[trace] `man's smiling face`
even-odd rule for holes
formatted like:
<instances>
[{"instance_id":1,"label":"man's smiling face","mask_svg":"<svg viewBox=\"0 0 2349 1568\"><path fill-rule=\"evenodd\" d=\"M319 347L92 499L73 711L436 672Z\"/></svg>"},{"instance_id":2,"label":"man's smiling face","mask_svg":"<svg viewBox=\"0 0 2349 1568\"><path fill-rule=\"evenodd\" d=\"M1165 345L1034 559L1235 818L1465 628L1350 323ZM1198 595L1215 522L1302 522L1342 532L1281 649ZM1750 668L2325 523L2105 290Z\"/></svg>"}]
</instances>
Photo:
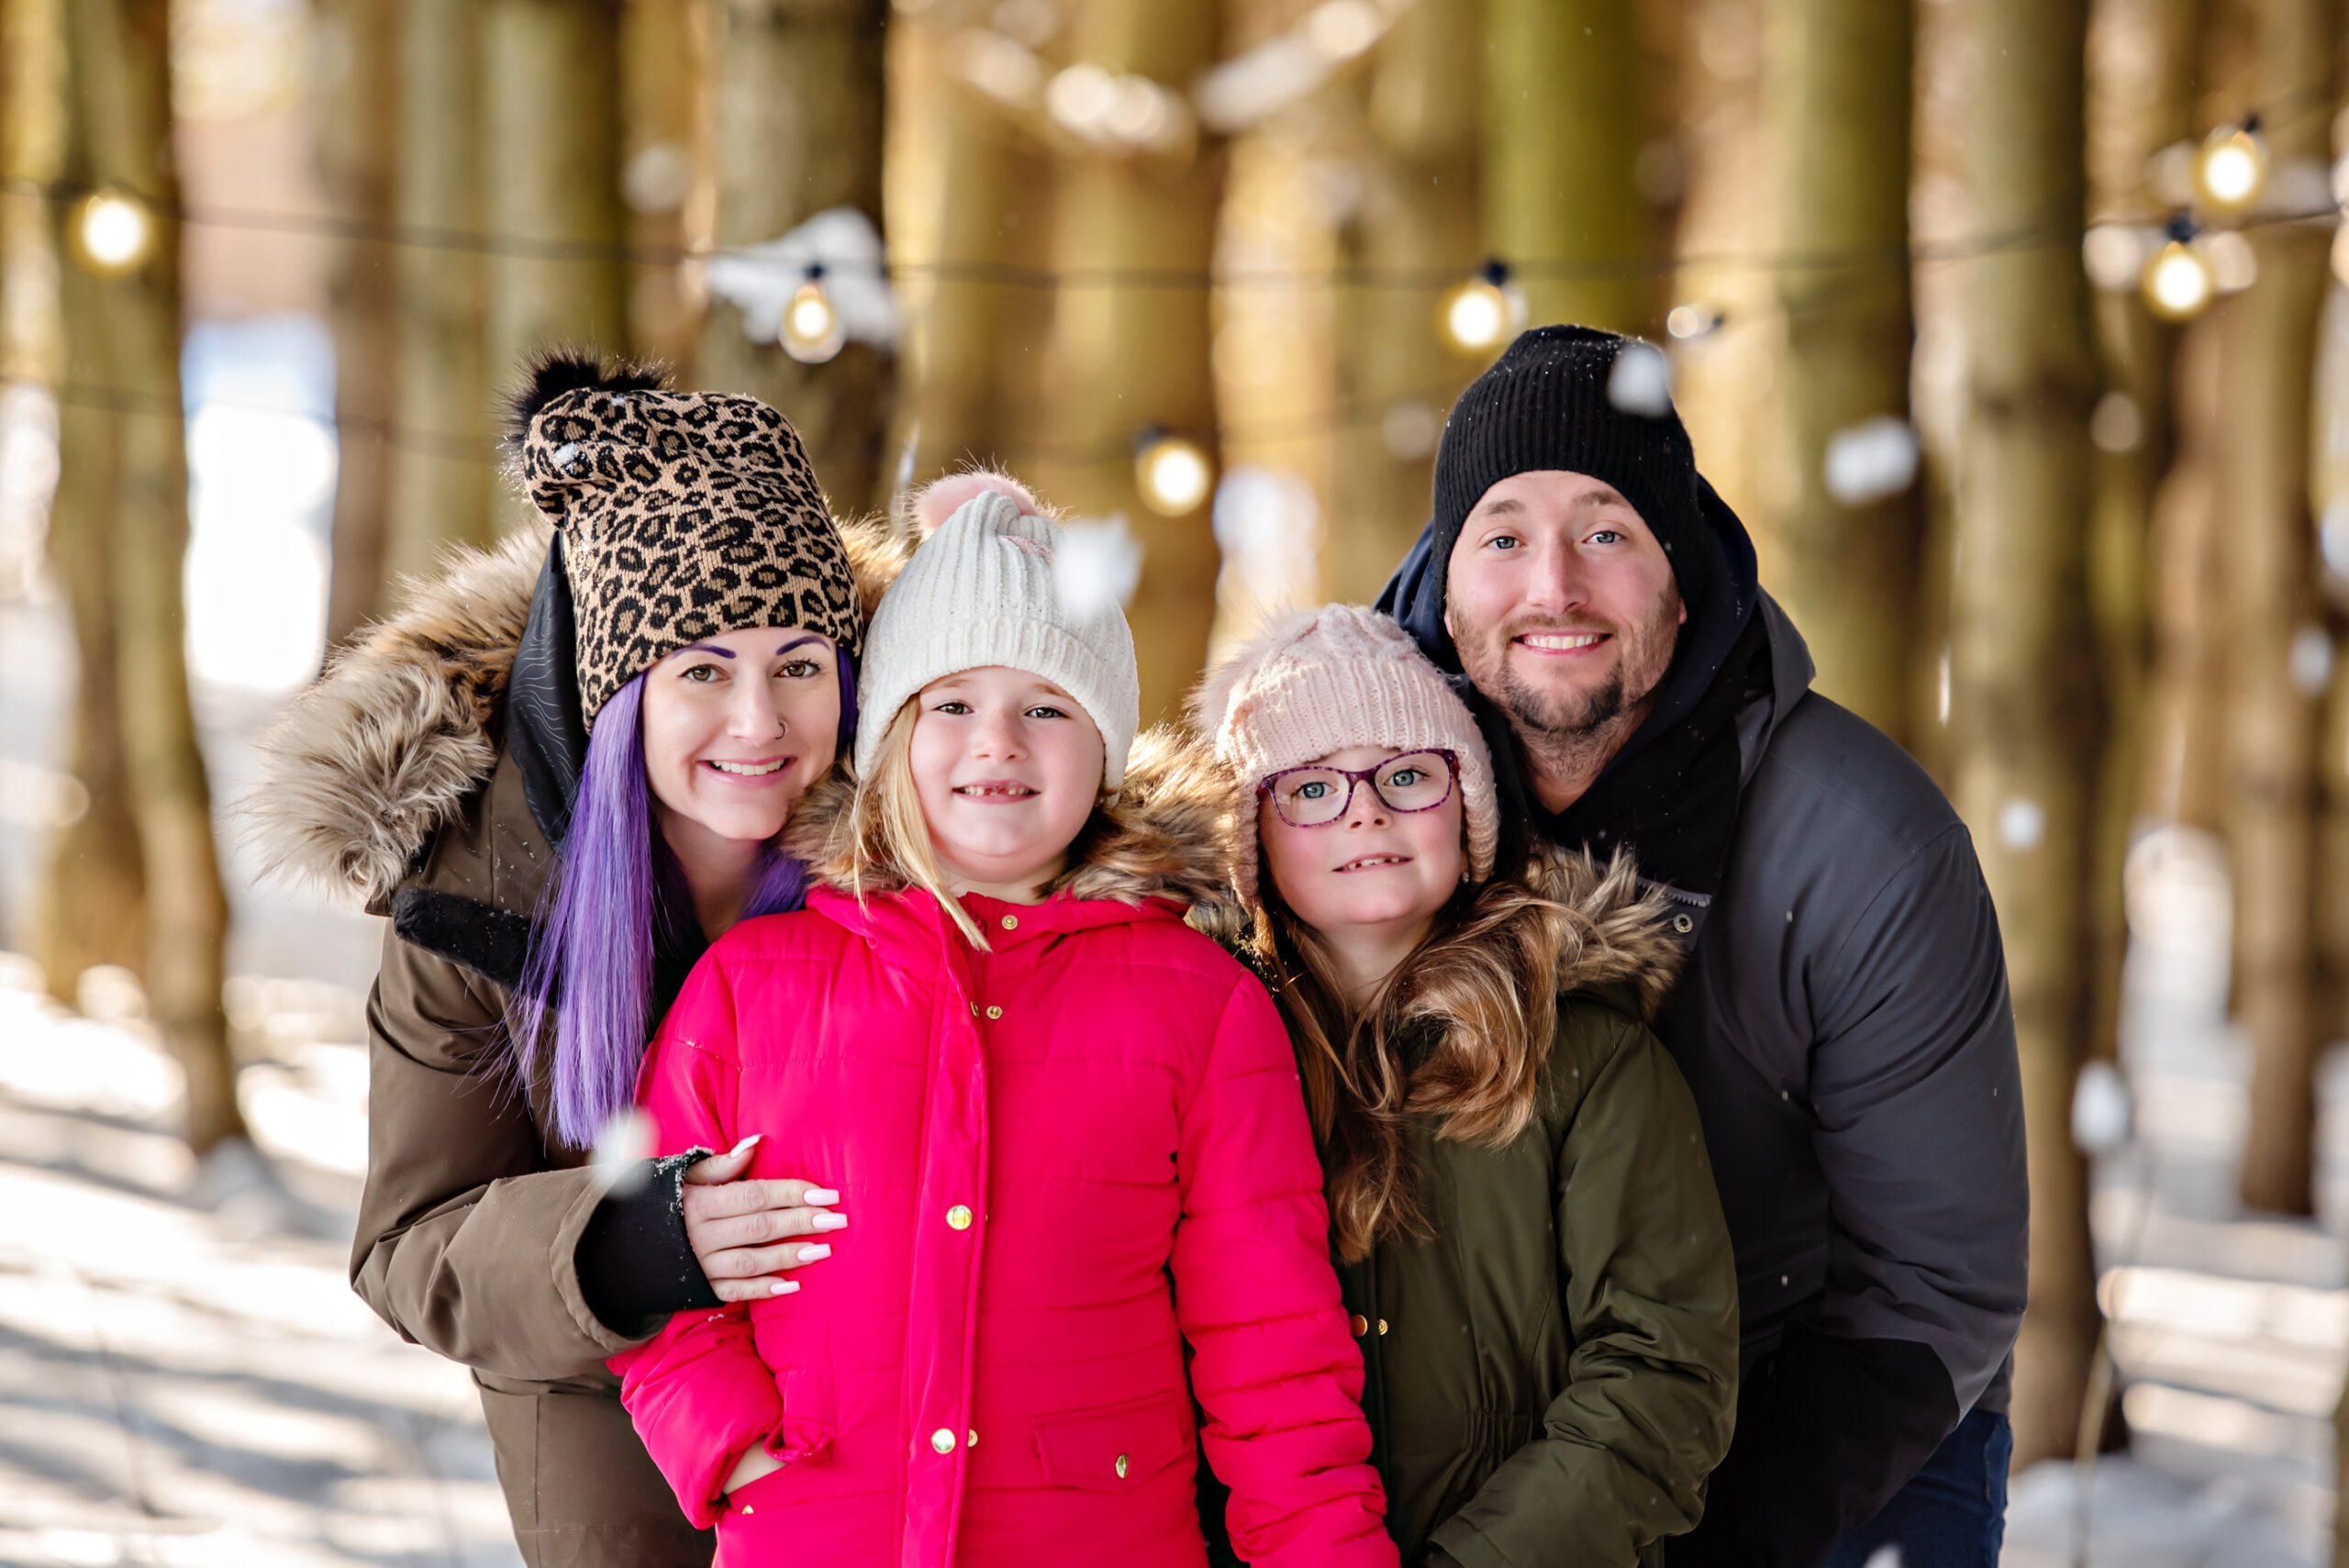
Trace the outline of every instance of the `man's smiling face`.
<instances>
[{"instance_id":1,"label":"man's smiling face","mask_svg":"<svg viewBox=\"0 0 2349 1568\"><path fill-rule=\"evenodd\" d=\"M1665 675L1686 613L1668 557L1637 511L1614 488L1586 474L1538 470L1514 475L1490 487L1468 515L1449 561L1445 621L1472 684L1503 708L1527 742L1585 740L1626 717L1624 734L1646 714Z\"/></svg>"}]
</instances>

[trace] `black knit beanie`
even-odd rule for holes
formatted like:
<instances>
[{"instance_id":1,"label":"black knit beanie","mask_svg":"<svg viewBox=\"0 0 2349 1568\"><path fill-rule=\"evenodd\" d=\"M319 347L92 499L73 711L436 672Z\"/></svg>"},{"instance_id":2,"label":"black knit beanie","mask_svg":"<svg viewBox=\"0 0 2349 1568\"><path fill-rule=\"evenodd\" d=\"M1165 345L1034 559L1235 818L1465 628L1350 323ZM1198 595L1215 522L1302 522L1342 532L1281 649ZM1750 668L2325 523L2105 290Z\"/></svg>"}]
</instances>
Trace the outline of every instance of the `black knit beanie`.
<instances>
[{"instance_id":1,"label":"black knit beanie","mask_svg":"<svg viewBox=\"0 0 2349 1568\"><path fill-rule=\"evenodd\" d=\"M1553 324L1526 331L1458 399L1445 426L1434 472L1431 562L1447 563L1469 513L1493 484L1521 473L1553 470L1584 473L1611 485L1630 502L1666 551L1685 604L1703 603L1712 563L1698 505L1692 446L1683 424L1667 402L1660 413L1649 414L1619 408L1609 392L1618 354L1635 345L1658 353L1637 339L1586 327Z\"/></svg>"}]
</instances>

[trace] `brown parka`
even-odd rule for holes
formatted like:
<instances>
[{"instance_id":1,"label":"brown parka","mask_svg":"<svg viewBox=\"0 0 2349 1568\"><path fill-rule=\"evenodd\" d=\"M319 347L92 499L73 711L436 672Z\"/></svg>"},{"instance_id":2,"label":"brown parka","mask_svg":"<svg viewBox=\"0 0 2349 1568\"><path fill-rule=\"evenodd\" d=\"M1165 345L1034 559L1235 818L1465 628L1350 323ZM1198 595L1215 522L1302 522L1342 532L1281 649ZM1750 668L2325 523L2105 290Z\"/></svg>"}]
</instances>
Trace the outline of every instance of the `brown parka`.
<instances>
[{"instance_id":1,"label":"brown parka","mask_svg":"<svg viewBox=\"0 0 2349 1568\"><path fill-rule=\"evenodd\" d=\"M486 552L462 551L396 615L342 654L270 735L250 829L273 868L395 920L385 931L383 962L369 1005L369 1160L351 1262L353 1288L403 1338L470 1367L479 1391L518 1547L531 1568L707 1568L714 1542L687 1523L630 1427L604 1360L637 1340L599 1319L581 1284L577 1251L605 1194L580 1153L555 1141L542 1097L525 1101L513 1086L503 1013L552 854L526 797L520 768L499 746L502 697L549 544L541 528ZM878 528L846 528L867 613L900 559Z\"/></svg>"}]
</instances>

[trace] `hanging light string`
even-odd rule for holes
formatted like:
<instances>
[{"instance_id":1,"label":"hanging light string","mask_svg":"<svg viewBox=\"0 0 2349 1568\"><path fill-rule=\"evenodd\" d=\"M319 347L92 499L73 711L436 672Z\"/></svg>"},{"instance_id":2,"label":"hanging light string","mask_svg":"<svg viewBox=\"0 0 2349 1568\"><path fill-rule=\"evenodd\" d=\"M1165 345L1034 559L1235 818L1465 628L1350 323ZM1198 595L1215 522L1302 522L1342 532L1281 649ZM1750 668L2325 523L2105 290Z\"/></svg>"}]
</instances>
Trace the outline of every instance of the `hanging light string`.
<instances>
[{"instance_id":1,"label":"hanging light string","mask_svg":"<svg viewBox=\"0 0 2349 1568\"><path fill-rule=\"evenodd\" d=\"M1204 452L1230 451L1330 437L1382 423L1394 415L1425 413L1438 418L1459 387L1454 380L1403 395L1342 401L1324 407L1235 423L1219 417L1211 427L1146 425L1130 437L1073 441L1011 431L994 446L1003 455L1069 467L1095 467L1144 460L1153 443L1176 439ZM417 428L390 419L230 397L201 398L201 407L301 421L421 454L494 467L506 460L495 437ZM182 418L188 410L170 394L0 373L0 390L18 388L45 394L61 406L150 417ZM1830 316L1864 297L1841 294L1792 307L1782 304L1732 314L1705 306L1678 306L1673 313L1700 316L1708 334L1721 334Z\"/></svg>"},{"instance_id":2,"label":"hanging light string","mask_svg":"<svg viewBox=\"0 0 2349 1568\"><path fill-rule=\"evenodd\" d=\"M299 236L338 241L503 258L588 261L620 260L649 267L721 260L806 274L809 262L780 260L753 247L536 239L509 233L447 229L301 214L168 203L122 187L0 175L0 193L68 206L89 204L85 216L103 215L102 228L114 232L163 217L184 228ZM2076 243L2088 228L2109 225L2158 223L2164 215L2114 216L1938 239L1756 253L1726 251L1618 257L1504 259L1508 277L1519 280L1564 281L1666 275L1687 268L1768 274L1934 262ZM822 264L832 272L876 274L893 281L932 280L1050 290L1089 287L1225 289L1343 287L1451 290L1463 281L1458 268L1343 265L1316 268L1263 268L1041 267L980 261L835 261ZM2248 217L2240 227L2339 217L2338 204L2320 209Z\"/></svg>"},{"instance_id":3,"label":"hanging light string","mask_svg":"<svg viewBox=\"0 0 2349 1568\"><path fill-rule=\"evenodd\" d=\"M1154 439L1177 438L1210 451L1323 438L1383 421L1392 414L1441 406L1456 388L1447 384L1404 396L1341 403L1323 409L1240 424L1219 420L1211 429L1146 427L1130 438L1072 443L1010 434L997 445L1002 453L1072 468L1138 461L1137 445ZM301 420L415 452L491 466L503 461L494 438L411 428L392 420L228 398L205 398L204 407ZM1839 293L1793 307L1782 302L1732 312L1700 302L1675 306L1665 319L1668 337L1682 341L1832 314L1858 297ZM181 419L186 410L172 395L0 373L0 387L42 391L62 406ZM1965 244L1912 248L1921 264L1949 263L2020 249L2009 236L1987 236ZM2235 225L2242 231L2339 217L2339 207L2261 215ZM2203 233L2188 219L2173 219L2164 230L2168 239L2147 267L2148 280L2171 245L2190 244ZM1455 271L1440 274L1447 284L1458 288L1461 275ZM1489 267L1472 276L1489 281Z\"/></svg>"}]
</instances>

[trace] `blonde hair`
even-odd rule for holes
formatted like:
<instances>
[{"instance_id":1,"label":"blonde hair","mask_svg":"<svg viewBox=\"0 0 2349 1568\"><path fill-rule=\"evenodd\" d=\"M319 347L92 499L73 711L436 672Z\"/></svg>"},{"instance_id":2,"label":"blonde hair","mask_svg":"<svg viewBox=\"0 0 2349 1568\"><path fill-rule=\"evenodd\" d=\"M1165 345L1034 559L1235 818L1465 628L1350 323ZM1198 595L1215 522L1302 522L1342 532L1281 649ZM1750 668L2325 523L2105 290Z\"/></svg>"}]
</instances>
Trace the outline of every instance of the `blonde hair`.
<instances>
[{"instance_id":1,"label":"blonde hair","mask_svg":"<svg viewBox=\"0 0 2349 1568\"><path fill-rule=\"evenodd\" d=\"M869 776L859 779L847 815L848 889L862 905L870 885L917 886L929 892L976 949L992 951L985 934L953 894L946 869L936 852L911 767L910 748L921 707L918 696L904 703L891 717Z\"/></svg>"}]
</instances>

